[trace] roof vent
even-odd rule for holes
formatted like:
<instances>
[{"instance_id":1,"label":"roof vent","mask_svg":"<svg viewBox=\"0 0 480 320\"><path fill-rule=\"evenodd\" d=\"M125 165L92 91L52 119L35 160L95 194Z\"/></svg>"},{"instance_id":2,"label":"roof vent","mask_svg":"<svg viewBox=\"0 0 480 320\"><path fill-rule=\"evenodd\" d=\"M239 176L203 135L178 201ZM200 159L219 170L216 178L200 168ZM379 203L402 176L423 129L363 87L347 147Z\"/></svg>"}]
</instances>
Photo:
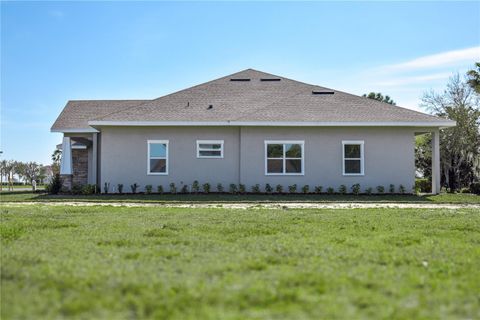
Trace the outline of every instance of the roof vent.
<instances>
[{"instance_id":1,"label":"roof vent","mask_svg":"<svg viewBox=\"0 0 480 320\"><path fill-rule=\"evenodd\" d=\"M210 104L207 109L209 109L207 110L213 109L213 105L211 104Z\"/></svg>"},{"instance_id":2,"label":"roof vent","mask_svg":"<svg viewBox=\"0 0 480 320\"><path fill-rule=\"evenodd\" d=\"M316 90L312 91L312 94L317 95L332 95L335 93L332 91L314 91Z\"/></svg>"},{"instance_id":3,"label":"roof vent","mask_svg":"<svg viewBox=\"0 0 480 320\"><path fill-rule=\"evenodd\" d=\"M251 79L247 78L231 78L230 81L245 82L251 81Z\"/></svg>"},{"instance_id":4,"label":"roof vent","mask_svg":"<svg viewBox=\"0 0 480 320\"><path fill-rule=\"evenodd\" d=\"M274 81L281 81L281 79L279 78L261 78L260 81L267 81L265 82L269 81L267 82Z\"/></svg>"}]
</instances>

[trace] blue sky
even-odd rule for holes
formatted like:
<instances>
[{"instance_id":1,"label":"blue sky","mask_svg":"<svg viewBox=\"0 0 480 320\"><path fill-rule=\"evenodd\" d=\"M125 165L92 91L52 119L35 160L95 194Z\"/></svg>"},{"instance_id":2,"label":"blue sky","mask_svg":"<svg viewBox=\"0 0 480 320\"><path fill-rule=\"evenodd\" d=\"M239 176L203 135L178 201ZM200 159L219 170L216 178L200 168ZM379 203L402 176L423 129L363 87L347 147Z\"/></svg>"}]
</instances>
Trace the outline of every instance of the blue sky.
<instances>
[{"instance_id":1,"label":"blue sky","mask_svg":"<svg viewBox=\"0 0 480 320\"><path fill-rule=\"evenodd\" d=\"M178 2L1 2L1 142L2 158L50 163L50 155L62 136L48 131L68 99L144 99L153 98L247 68L253 68L307 82L359 94L377 90L390 95L399 105L418 110L419 99L426 89L441 90L452 73L465 71L480 59L480 2L344 2L340 3L320 2Z\"/></svg>"}]
</instances>

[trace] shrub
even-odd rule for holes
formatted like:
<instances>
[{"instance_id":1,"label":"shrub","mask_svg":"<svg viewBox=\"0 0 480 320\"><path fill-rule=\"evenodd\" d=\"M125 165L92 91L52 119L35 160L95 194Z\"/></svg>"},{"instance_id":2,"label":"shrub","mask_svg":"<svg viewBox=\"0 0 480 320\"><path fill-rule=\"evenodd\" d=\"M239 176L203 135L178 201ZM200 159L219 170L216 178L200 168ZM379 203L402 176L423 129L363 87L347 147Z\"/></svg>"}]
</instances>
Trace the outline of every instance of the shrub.
<instances>
[{"instance_id":1,"label":"shrub","mask_svg":"<svg viewBox=\"0 0 480 320\"><path fill-rule=\"evenodd\" d=\"M171 194L175 194L177 193L177 189L175 183L171 182L173 183L170 183L169 188L170 186L170 192Z\"/></svg>"},{"instance_id":2,"label":"shrub","mask_svg":"<svg viewBox=\"0 0 480 320\"><path fill-rule=\"evenodd\" d=\"M383 194L385 190L384 186L378 186L376 187L377 193L382 194Z\"/></svg>"},{"instance_id":3,"label":"shrub","mask_svg":"<svg viewBox=\"0 0 480 320\"><path fill-rule=\"evenodd\" d=\"M182 186L181 191L182 194L186 194L189 193L188 185L186 184Z\"/></svg>"},{"instance_id":4,"label":"shrub","mask_svg":"<svg viewBox=\"0 0 480 320\"><path fill-rule=\"evenodd\" d=\"M416 179L415 182L415 190L416 192L429 193L431 192L431 182L429 179L425 179L424 178L420 179Z\"/></svg>"},{"instance_id":5,"label":"shrub","mask_svg":"<svg viewBox=\"0 0 480 320\"><path fill-rule=\"evenodd\" d=\"M297 191L297 184L293 184L293 185L288 186L289 193L296 193Z\"/></svg>"},{"instance_id":6,"label":"shrub","mask_svg":"<svg viewBox=\"0 0 480 320\"><path fill-rule=\"evenodd\" d=\"M308 194L309 192L309 185L305 185L302 187L302 191L304 194Z\"/></svg>"},{"instance_id":7,"label":"shrub","mask_svg":"<svg viewBox=\"0 0 480 320\"><path fill-rule=\"evenodd\" d=\"M152 187L153 189L152 185L147 185L145 186L146 194L151 194L152 192Z\"/></svg>"},{"instance_id":8,"label":"shrub","mask_svg":"<svg viewBox=\"0 0 480 320\"><path fill-rule=\"evenodd\" d=\"M330 194L334 194L334 188L332 187L328 187L327 189L327 193Z\"/></svg>"},{"instance_id":9,"label":"shrub","mask_svg":"<svg viewBox=\"0 0 480 320\"><path fill-rule=\"evenodd\" d=\"M135 183L130 186L131 188L132 193L135 194L137 190L137 188L140 186L136 183Z\"/></svg>"},{"instance_id":10,"label":"shrub","mask_svg":"<svg viewBox=\"0 0 480 320\"><path fill-rule=\"evenodd\" d=\"M318 194L322 193L322 191L323 187L321 186L315 186L314 191L316 191L314 192Z\"/></svg>"},{"instance_id":11,"label":"shrub","mask_svg":"<svg viewBox=\"0 0 480 320\"><path fill-rule=\"evenodd\" d=\"M162 194L164 193L164 190L162 185L158 185L157 188L157 193Z\"/></svg>"},{"instance_id":12,"label":"shrub","mask_svg":"<svg viewBox=\"0 0 480 320\"><path fill-rule=\"evenodd\" d=\"M73 185L71 189L71 193L74 194L82 194L83 192L83 186L81 185Z\"/></svg>"},{"instance_id":13,"label":"shrub","mask_svg":"<svg viewBox=\"0 0 480 320\"><path fill-rule=\"evenodd\" d=\"M82 191L81 193L85 195L89 195L94 194L97 188L96 189L96 185L92 184L87 184L82 187Z\"/></svg>"},{"instance_id":14,"label":"shrub","mask_svg":"<svg viewBox=\"0 0 480 320\"><path fill-rule=\"evenodd\" d=\"M347 189L346 185L340 185L340 186L338 190L340 194L345 194L347 193Z\"/></svg>"},{"instance_id":15,"label":"shrub","mask_svg":"<svg viewBox=\"0 0 480 320\"><path fill-rule=\"evenodd\" d=\"M273 192L273 188L272 187L268 182L265 186L265 193L270 194Z\"/></svg>"},{"instance_id":16,"label":"shrub","mask_svg":"<svg viewBox=\"0 0 480 320\"><path fill-rule=\"evenodd\" d=\"M50 182L46 187L46 191L50 194L58 194L62 188L62 180L60 174L56 173L58 174L55 174Z\"/></svg>"},{"instance_id":17,"label":"shrub","mask_svg":"<svg viewBox=\"0 0 480 320\"><path fill-rule=\"evenodd\" d=\"M251 187L253 188L251 188L253 193L260 193L260 185L258 184L256 184Z\"/></svg>"},{"instance_id":18,"label":"shrub","mask_svg":"<svg viewBox=\"0 0 480 320\"><path fill-rule=\"evenodd\" d=\"M402 185L400 183L399 188L399 193L404 194L406 192L406 188Z\"/></svg>"},{"instance_id":19,"label":"shrub","mask_svg":"<svg viewBox=\"0 0 480 320\"><path fill-rule=\"evenodd\" d=\"M218 183L217 186L217 192L222 193L224 192L224 188L222 184L220 183Z\"/></svg>"},{"instance_id":20,"label":"shrub","mask_svg":"<svg viewBox=\"0 0 480 320\"><path fill-rule=\"evenodd\" d=\"M238 190L237 189L237 185L232 183L232 184L229 185L229 192L232 194L236 194Z\"/></svg>"},{"instance_id":21,"label":"shrub","mask_svg":"<svg viewBox=\"0 0 480 320\"><path fill-rule=\"evenodd\" d=\"M246 186L243 184L239 184L239 189L238 187L239 193L244 194L245 194L246 190Z\"/></svg>"},{"instance_id":22,"label":"shrub","mask_svg":"<svg viewBox=\"0 0 480 320\"><path fill-rule=\"evenodd\" d=\"M110 183L105 182L104 185L104 193L107 193L105 194L109 193L110 185Z\"/></svg>"},{"instance_id":23,"label":"shrub","mask_svg":"<svg viewBox=\"0 0 480 320\"><path fill-rule=\"evenodd\" d=\"M357 183L357 184L352 185L351 190L354 195L359 195L360 191L360 184Z\"/></svg>"},{"instance_id":24,"label":"shrub","mask_svg":"<svg viewBox=\"0 0 480 320\"><path fill-rule=\"evenodd\" d=\"M196 180L194 181L193 181L191 189L192 193L193 193L197 194L200 190L200 185L198 181Z\"/></svg>"},{"instance_id":25,"label":"shrub","mask_svg":"<svg viewBox=\"0 0 480 320\"><path fill-rule=\"evenodd\" d=\"M475 182L470 185L470 189L471 193L473 193L479 195L480 195L480 182Z\"/></svg>"},{"instance_id":26,"label":"shrub","mask_svg":"<svg viewBox=\"0 0 480 320\"><path fill-rule=\"evenodd\" d=\"M369 187L365 189L365 193L368 195L371 195L373 191L373 188L371 187Z\"/></svg>"},{"instance_id":27,"label":"shrub","mask_svg":"<svg viewBox=\"0 0 480 320\"><path fill-rule=\"evenodd\" d=\"M389 193L395 193L395 185L394 184L390 184L389 187Z\"/></svg>"},{"instance_id":28,"label":"shrub","mask_svg":"<svg viewBox=\"0 0 480 320\"><path fill-rule=\"evenodd\" d=\"M276 192L281 194L282 192L283 194L283 186L281 184L277 184L279 185L276 185Z\"/></svg>"},{"instance_id":29,"label":"shrub","mask_svg":"<svg viewBox=\"0 0 480 320\"><path fill-rule=\"evenodd\" d=\"M206 194L210 193L211 187L209 183L204 183L202 187L203 187L203 192Z\"/></svg>"},{"instance_id":30,"label":"shrub","mask_svg":"<svg viewBox=\"0 0 480 320\"><path fill-rule=\"evenodd\" d=\"M123 192L123 184L119 184L117 185L118 193L122 194Z\"/></svg>"}]
</instances>

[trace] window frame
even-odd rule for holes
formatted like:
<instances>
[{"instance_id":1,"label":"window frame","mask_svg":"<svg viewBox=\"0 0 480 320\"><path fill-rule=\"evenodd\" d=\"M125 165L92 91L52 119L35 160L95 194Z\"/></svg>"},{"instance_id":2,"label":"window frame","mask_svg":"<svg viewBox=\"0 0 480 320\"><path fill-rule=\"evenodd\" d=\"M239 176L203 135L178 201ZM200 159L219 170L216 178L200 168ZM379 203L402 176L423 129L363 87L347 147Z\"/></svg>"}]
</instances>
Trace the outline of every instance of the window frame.
<instances>
[{"instance_id":1,"label":"window frame","mask_svg":"<svg viewBox=\"0 0 480 320\"><path fill-rule=\"evenodd\" d=\"M224 140L197 140L196 143L196 150L197 158L200 159L223 159L224 157ZM200 144L220 144L221 148L219 149L202 149L200 150ZM199 151L220 151L221 155L219 156L201 156Z\"/></svg>"},{"instance_id":2,"label":"window frame","mask_svg":"<svg viewBox=\"0 0 480 320\"><path fill-rule=\"evenodd\" d=\"M342 172L343 176L364 176L365 174L364 165L365 161L364 150L364 141L362 140L343 140L342 143ZM360 145L360 158L345 158L345 145ZM360 160L360 173L346 173L345 170L345 161L347 160Z\"/></svg>"},{"instance_id":3,"label":"window frame","mask_svg":"<svg viewBox=\"0 0 480 320\"><path fill-rule=\"evenodd\" d=\"M169 169L169 140L147 140L147 175L168 175ZM166 171L164 172L151 172L150 169L150 160L152 159L165 159L166 161ZM165 157L150 157L150 148L151 144L165 144L166 146L166 152Z\"/></svg>"},{"instance_id":4,"label":"window frame","mask_svg":"<svg viewBox=\"0 0 480 320\"><path fill-rule=\"evenodd\" d=\"M264 160L265 158L264 168L265 176L305 176L305 140L264 140ZM286 160L291 159L298 160L298 158L286 158L286 153L285 144L297 144L301 145L301 172L297 173L290 173L286 172ZM283 144L283 156L280 158L268 158L268 144ZM283 162L283 173L268 173L268 159L277 160L281 159Z\"/></svg>"}]
</instances>

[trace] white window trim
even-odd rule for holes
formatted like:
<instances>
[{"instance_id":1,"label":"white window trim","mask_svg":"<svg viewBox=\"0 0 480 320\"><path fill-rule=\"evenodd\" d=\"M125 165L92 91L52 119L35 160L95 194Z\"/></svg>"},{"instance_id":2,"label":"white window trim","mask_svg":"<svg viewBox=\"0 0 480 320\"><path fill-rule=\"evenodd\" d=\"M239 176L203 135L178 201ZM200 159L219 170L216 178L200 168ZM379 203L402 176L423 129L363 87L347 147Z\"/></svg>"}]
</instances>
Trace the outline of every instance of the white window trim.
<instances>
[{"instance_id":1,"label":"white window trim","mask_svg":"<svg viewBox=\"0 0 480 320\"><path fill-rule=\"evenodd\" d=\"M202 159L219 159L224 158L224 140L197 140L196 142L197 158ZM200 150L200 144L220 144L222 148L218 149L204 149ZM200 151L221 151L221 156L202 156L200 155Z\"/></svg>"},{"instance_id":2,"label":"white window trim","mask_svg":"<svg viewBox=\"0 0 480 320\"><path fill-rule=\"evenodd\" d=\"M304 144L304 140L265 140L264 143L265 152L264 150L265 166L265 175L268 176L303 176L305 171L305 165ZM268 150L268 144L300 144L302 149L301 159L301 163L302 171L299 173L268 173L268 160L273 158L268 158L267 154ZM286 169L286 165L285 163L286 159L295 159L293 158L285 158L285 149L284 147L284 153L282 158L274 158L283 160L283 164L284 172ZM294 158L297 159L299 158Z\"/></svg>"},{"instance_id":3,"label":"white window trim","mask_svg":"<svg viewBox=\"0 0 480 320\"><path fill-rule=\"evenodd\" d=\"M364 166L365 161L364 152L364 141L362 140L344 140L346 141L342 141L342 170L343 176L363 176L365 175ZM345 170L345 160L360 160L361 164L360 167L362 172L358 173L346 173ZM360 145L360 158L345 158L345 145L349 145L351 144L356 145Z\"/></svg>"},{"instance_id":4,"label":"white window trim","mask_svg":"<svg viewBox=\"0 0 480 320\"><path fill-rule=\"evenodd\" d=\"M147 175L168 175L169 169L169 141L167 140L147 140L147 147L148 145L147 152ZM162 144L166 144L166 154L165 158L163 157L150 157L150 145L153 144L157 144L155 143ZM150 159L166 159L166 172L150 172Z\"/></svg>"}]
</instances>

